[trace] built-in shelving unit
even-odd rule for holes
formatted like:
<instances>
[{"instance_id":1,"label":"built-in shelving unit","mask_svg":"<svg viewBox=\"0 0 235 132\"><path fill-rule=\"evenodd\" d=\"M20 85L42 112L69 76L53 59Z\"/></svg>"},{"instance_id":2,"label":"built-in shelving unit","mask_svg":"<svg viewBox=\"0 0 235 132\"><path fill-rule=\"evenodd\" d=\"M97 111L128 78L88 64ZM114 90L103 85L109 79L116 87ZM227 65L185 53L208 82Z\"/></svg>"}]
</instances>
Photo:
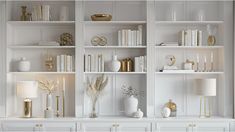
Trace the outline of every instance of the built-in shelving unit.
<instances>
[{"instance_id":1,"label":"built-in shelving unit","mask_svg":"<svg viewBox=\"0 0 235 132\"><path fill-rule=\"evenodd\" d=\"M86 90L87 77L92 79L103 74L109 78L107 86L102 97L97 104L97 110L100 117L124 117L124 109L123 100L125 97L122 93L121 86L125 85L131 86L144 93L143 97L139 97L139 107L144 113L144 117L161 117L162 108L171 98L177 105L177 116L182 117L195 117L199 114L200 97L193 93L193 80L197 78L217 78L217 96L211 99L213 106L212 110L212 115L218 117L231 117L232 108L225 107L231 104L231 98L225 95L231 93L231 64L230 59L232 44L230 41L230 19L227 15L227 11L223 2L219 1L159 1L154 1L46 1L6 1L6 41L4 49L6 52L6 99L6 117L18 117L22 111L22 99L18 99L16 95L15 85L17 81L24 80L38 80L43 79L56 80L61 81L64 77L66 81L66 112L65 117L88 117L91 111L91 103L85 92ZM147 60L147 68L142 72L111 72L109 64L112 60L112 55L117 55L119 61L129 58L133 60L135 57L146 56ZM52 21L20 21L21 6L26 5L30 11L33 6L39 4L46 5L50 5L51 11ZM57 72L56 67L52 71L48 71L45 67L45 56L49 55L55 57L62 54L74 56L74 69L70 72ZM143 26L142 39L142 45L136 46L121 46L117 32L124 29L137 30L139 25ZM198 46L178 46L179 39L178 36L179 31L187 29L197 29L202 31L202 45ZM202 73L203 63L199 64L200 72L193 72L183 71L183 64L187 59L196 62L198 54L200 62L203 62L205 57L209 63L211 59L211 54L213 54L214 62L214 69L210 72L210 63L206 66L207 71ZM42 41L55 41L60 42L59 38L62 33L71 33L74 39L74 44L70 46L39 46L38 43ZM86 66L86 55L101 56L104 61L104 69L100 72L95 68L95 70L87 71ZM38 98L33 101L36 106L33 111L36 117L43 117L45 106L45 93L40 89ZM160 72L166 64L166 55L174 55L176 59L175 64L181 72L176 71L168 72ZM217 28L216 36L216 44L213 46L208 46L207 41L208 34L206 29L208 24L212 25ZM31 70L27 72L19 72L16 67L20 57L24 57L31 62ZM112 15L112 21L91 21L91 14L104 13ZM59 21L59 9L63 6L68 6L70 16L69 21ZM104 36L107 40L106 46L94 46L91 41L96 36ZM205 19L201 21L196 20L197 13L200 9L204 11ZM170 14L174 8L176 15L176 20L171 20ZM167 46L158 46L163 43ZM192 68L196 69L196 65Z\"/></svg>"}]
</instances>

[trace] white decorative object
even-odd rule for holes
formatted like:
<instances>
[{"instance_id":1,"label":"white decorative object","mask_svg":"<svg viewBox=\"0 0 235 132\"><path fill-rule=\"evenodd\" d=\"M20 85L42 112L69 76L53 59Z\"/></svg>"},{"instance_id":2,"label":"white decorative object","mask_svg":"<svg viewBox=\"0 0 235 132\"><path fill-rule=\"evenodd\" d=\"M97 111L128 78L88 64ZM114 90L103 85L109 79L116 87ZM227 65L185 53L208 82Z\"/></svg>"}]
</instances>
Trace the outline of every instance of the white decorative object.
<instances>
[{"instance_id":1,"label":"white decorative object","mask_svg":"<svg viewBox=\"0 0 235 132\"><path fill-rule=\"evenodd\" d=\"M42 20L45 21L50 21L50 6L48 5L43 5L42 8Z\"/></svg>"},{"instance_id":2,"label":"white decorative object","mask_svg":"<svg viewBox=\"0 0 235 132\"><path fill-rule=\"evenodd\" d=\"M26 72L30 71L31 63L28 61L27 61L25 57L22 57L19 62L18 65L18 71L21 72Z\"/></svg>"},{"instance_id":3,"label":"white decorative object","mask_svg":"<svg viewBox=\"0 0 235 132\"><path fill-rule=\"evenodd\" d=\"M133 115L134 118L142 118L143 116L143 111L142 113L141 109L138 109Z\"/></svg>"},{"instance_id":4,"label":"white decorative object","mask_svg":"<svg viewBox=\"0 0 235 132\"><path fill-rule=\"evenodd\" d=\"M121 66L120 60L119 62L117 59L117 55L114 55L109 67L112 72L118 72Z\"/></svg>"},{"instance_id":5,"label":"white decorative object","mask_svg":"<svg viewBox=\"0 0 235 132\"><path fill-rule=\"evenodd\" d=\"M124 102L125 112L126 115L132 117L134 112L136 112L138 108L138 99L132 95L133 96L127 97L126 98Z\"/></svg>"},{"instance_id":6,"label":"white decorative object","mask_svg":"<svg viewBox=\"0 0 235 132\"><path fill-rule=\"evenodd\" d=\"M62 6L60 10L60 21L69 21L69 8L66 6Z\"/></svg>"},{"instance_id":7,"label":"white decorative object","mask_svg":"<svg viewBox=\"0 0 235 132\"><path fill-rule=\"evenodd\" d=\"M184 63L184 70L193 70L192 67L192 63Z\"/></svg>"},{"instance_id":8,"label":"white decorative object","mask_svg":"<svg viewBox=\"0 0 235 132\"><path fill-rule=\"evenodd\" d=\"M168 118L170 116L171 112L170 108L166 107L165 106L162 110L161 115L162 113L163 118Z\"/></svg>"}]
</instances>

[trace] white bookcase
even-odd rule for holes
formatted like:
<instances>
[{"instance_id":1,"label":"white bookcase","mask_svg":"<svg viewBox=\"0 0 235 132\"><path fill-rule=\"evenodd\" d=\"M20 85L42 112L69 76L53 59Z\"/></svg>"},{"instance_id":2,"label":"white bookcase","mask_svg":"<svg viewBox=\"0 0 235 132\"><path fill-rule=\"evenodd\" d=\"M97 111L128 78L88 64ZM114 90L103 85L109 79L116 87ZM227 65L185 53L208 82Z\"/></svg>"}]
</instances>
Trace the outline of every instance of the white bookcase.
<instances>
[{"instance_id":1,"label":"white bookcase","mask_svg":"<svg viewBox=\"0 0 235 132\"><path fill-rule=\"evenodd\" d=\"M233 85L232 49L233 45L232 37L232 19L229 17L231 10L229 2L208 1L179 1L175 2L147 1L47 1L10 1L6 3L6 30L7 34L6 39L6 78L7 82L6 93L6 110L5 115L8 117L17 117L21 115L22 105L22 100L16 96L15 83L19 80L36 80L44 78L51 79L57 79L66 78L66 117L88 117L91 107L89 99L85 94L86 82L86 77L95 77L104 73L109 79L109 81L103 96L99 101L97 106L100 117L113 116L124 116L123 95L121 89L122 84L126 84L144 92L144 96L139 99L139 106L147 117L160 117L162 107L170 98L178 105L177 116L197 116L199 112L199 97L193 94L193 79L198 78L217 78L217 96L213 98L213 116L228 117L232 117L233 111L233 101L232 97ZM214 72L174 73L164 73L159 71L165 64L165 55L174 55L176 58L176 65L182 70L182 63L187 59L196 61L196 55L200 54L200 63L205 55L210 62L210 55L212 51L214 55ZM147 72L112 72L106 67L116 53L119 60L129 57L147 56ZM48 53L54 56L61 54L67 54L75 56L75 70L72 72L48 72L44 67L43 56ZM203 43L201 47L171 46L157 46L157 44L164 42L178 42L178 31L190 28L195 29L199 29L203 31ZM22 5L26 5L30 11L32 6L40 4L50 5L52 10L52 17L53 21L19 21L20 11ZM143 46L118 46L118 30L123 29L136 29L138 25L143 25ZM88 72L84 71L84 54L102 54L105 61L105 68L104 72ZM69 32L74 36L74 46L35 46L35 44L42 40L47 40L51 41L58 40L60 33ZM33 109L35 117L42 117L45 106L45 93L40 91L39 97L33 100L34 107ZM207 35L206 27L208 23L217 27L216 40L216 46L207 46ZM17 72L16 63L20 57L26 57L32 64L32 68L30 72ZM97 22L91 21L90 16L97 13L105 13L113 15L112 21L102 22ZM62 5L70 6L70 21L59 21L59 10ZM97 35L105 36L109 43L105 46L92 46L91 42L91 38ZM195 21L195 14L198 9L204 10L205 16L205 21ZM175 9L177 16L177 21L168 21L169 9Z\"/></svg>"}]
</instances>

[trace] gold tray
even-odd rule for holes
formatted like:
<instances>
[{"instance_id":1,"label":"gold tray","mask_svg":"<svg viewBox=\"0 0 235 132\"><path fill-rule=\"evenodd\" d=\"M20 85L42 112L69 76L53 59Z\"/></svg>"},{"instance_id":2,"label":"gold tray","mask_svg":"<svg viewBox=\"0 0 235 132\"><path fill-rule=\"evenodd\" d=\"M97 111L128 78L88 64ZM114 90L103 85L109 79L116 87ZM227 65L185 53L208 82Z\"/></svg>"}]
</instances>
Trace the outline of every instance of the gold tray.
<instances>
[{"instance_id":1,"label":"gold tray","mask_svg":"<svg viewBox=\"0 0 235 132\"><path fill-rule=\"evenodd\" d=\"M91 16L92 21L111 21L112 19L112 15L106 14L95 14Z\"/></svg>"}]
</instances>

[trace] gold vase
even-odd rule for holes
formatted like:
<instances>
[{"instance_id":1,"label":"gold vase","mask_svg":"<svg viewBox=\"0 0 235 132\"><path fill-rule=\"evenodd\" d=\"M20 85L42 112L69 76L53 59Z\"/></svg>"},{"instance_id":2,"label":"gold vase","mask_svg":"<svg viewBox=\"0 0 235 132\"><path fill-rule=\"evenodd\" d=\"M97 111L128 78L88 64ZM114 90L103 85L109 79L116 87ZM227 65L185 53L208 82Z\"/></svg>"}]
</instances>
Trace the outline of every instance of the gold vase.
<instances>
[{"instance_id":1,"label":"gold vase","mask_svg":"<svg viewBox=\"0 0 235 132\"><path fill-rule=\"evenodd\" d=\"M171 111L170 117L176 117L177 113L177 107L175 103L171 101L173 100L170 99L169 101L165 106L169 108Z\"/></svg>"},{"instance_id":2,"label":"gold vase","mask_svg":"<svg viewBox=\"0 0 235 132\"><path fill-rule=\"evenodd\" d=\"M209 35L207 40L208 44L208 46L214 46L216 42L216 39L214 35Z\"/></svg>"}]
</instances>

